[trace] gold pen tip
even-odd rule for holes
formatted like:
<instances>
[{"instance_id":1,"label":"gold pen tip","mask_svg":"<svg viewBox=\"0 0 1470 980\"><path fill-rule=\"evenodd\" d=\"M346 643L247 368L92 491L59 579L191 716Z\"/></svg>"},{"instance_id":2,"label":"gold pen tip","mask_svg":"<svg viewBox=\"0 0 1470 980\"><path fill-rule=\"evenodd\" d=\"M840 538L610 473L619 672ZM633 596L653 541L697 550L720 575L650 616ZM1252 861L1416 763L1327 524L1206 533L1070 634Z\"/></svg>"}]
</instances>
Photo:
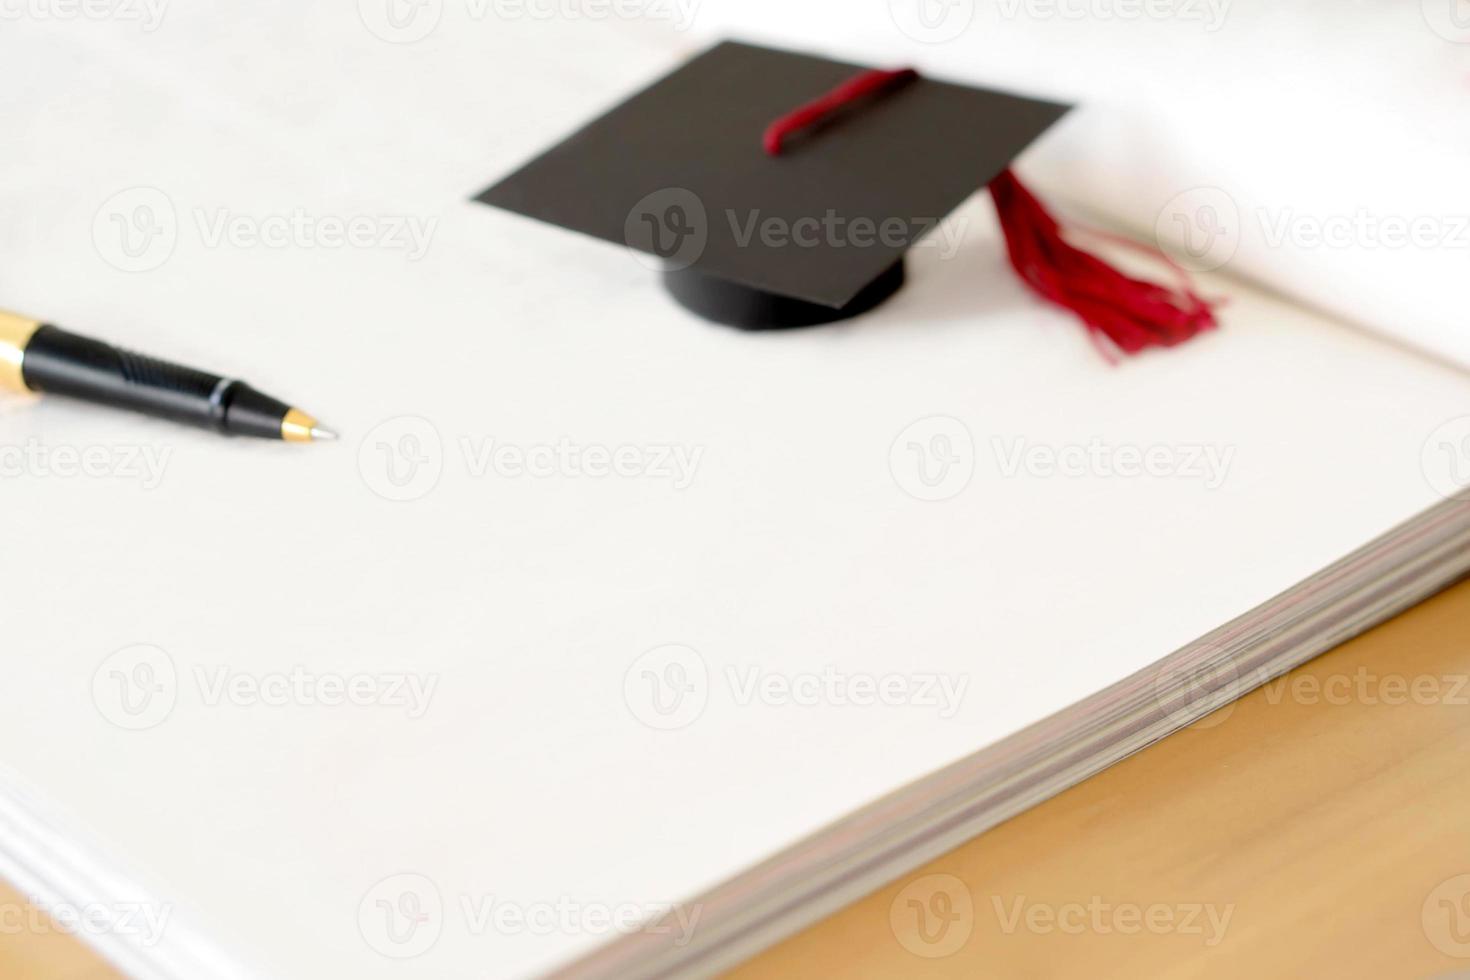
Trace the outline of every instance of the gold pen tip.
<instances>
[{"instance_id":1,"label":"gold pen tip","mask_svg":"<svg viewBox=\"0 0 1470 980\"><path fill-rule=\"evenodd\" d=\"M281 426L281 434L284 441L303 443L318 441L331 441L338 438L336 432L323 426L313 417L293 407L283 418Z\"/></svg>"}]
</instances>

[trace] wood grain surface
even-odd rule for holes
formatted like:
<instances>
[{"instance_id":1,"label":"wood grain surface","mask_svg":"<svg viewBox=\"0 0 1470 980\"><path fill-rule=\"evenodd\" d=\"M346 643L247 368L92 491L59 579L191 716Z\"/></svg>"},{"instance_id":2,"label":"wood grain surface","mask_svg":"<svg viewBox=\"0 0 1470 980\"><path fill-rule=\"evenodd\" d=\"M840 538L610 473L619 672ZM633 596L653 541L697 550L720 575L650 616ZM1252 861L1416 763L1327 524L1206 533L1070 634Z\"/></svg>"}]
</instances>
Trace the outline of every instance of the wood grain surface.
<instances>
[{"instance_id":1,"label":"wood grain surface","mask_svg":"<svg viewBox=\"0 0 1470 980\"><path fill-rule=\"evenodd\" d=\"M0 882L0 978L7 980L113 980L119 975L70 932L42 913L24 896Z\"/></svg>"},{"instance_id":2,"label":"wood grain surface","mask_svg":"<svg viewBox=\"0 0 1470 980\"><path fill-rule=\"evenodd\" d=\"M741 980L812 975L856 977L1425 977L1470 971L1470 583L1463 583L934 861L763 954L732 974Z\"/></svg>"}]
</instances>

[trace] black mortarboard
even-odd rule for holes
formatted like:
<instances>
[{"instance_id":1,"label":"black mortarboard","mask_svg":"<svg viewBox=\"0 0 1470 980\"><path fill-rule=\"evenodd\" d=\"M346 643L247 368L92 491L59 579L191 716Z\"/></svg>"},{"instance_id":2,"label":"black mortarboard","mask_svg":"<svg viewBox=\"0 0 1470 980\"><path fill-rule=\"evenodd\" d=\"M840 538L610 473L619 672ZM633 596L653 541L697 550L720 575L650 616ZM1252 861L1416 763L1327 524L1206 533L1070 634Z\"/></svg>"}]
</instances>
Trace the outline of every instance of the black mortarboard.
<instances>
[{"instance_id":1,"label":"black mortarboard","mask_svg":"<svg viewBox=\"0 0 1470 980\"><path fill-rule=\"evenodd\" d=\"M1068 110L1059 104L763 47L727 41L715 46L598 118L479 195L480 201L653 254L663 260L665 285L680 302L705 317L746 328L796 326L837 320L871 309L902 285L904 252L977 189L1009 174L1010 161ZM1052 237L1018 242L1006 227L1011 260L1034 289L1056 302L1056 269L1026 266L1051 263L1064 248L1053 221L1018 184L1006 192L1015 205L1005 207L997 180L996 204L1019 215Z\"/></svg>"}]
</instances>

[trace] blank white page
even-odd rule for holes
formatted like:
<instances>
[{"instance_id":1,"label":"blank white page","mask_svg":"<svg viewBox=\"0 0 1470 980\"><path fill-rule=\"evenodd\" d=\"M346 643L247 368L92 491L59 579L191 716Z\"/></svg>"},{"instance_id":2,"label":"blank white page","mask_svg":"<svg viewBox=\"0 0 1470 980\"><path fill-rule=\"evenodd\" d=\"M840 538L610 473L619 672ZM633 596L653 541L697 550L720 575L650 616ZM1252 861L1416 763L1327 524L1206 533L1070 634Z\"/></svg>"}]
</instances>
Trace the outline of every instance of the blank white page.
<instances>
[{"instance_id":1,"label":"blank white page","mask_svg":"<svg viewBox=\"0 0 1470 980\"><path fill-rule=\"evenodd\" d=\"M0 686L0 762L104 867L125 870L170 910L168 941L205 937L249 972L291 978L461 978L535 973L610 938L606 917L674 902L732 875L845 813L1148 665L1437 500L1430 434L1465 410L1467 377L1226 280L1205 285L1230 299L1219 331L1178 349L1107 365L1071 318L1039 305L1006 268L984 197L965 209L959 250L917 249L908 287L876 313L847 324L762 336L697 322L665 298L653 273L621 250L467 202L479 188L676 59L683 39L652 24L483 20L447 4L438 30L417 44L386 44L354 12L229 5L235 16L174 8L151 34L122 22L8 25L2 44L7 193L0 200L0 303L157 355L233 373L322 415L345 439L311 448L231 440L71 404L6 402L1 416L6 683ZM387 925L405 881L433 883L427 949L397 944ZM363 217L376 238L333 248L319 221ZM433 226L422 254L388 236L398 218ZM275 245L249 239L297 213L313 230ZM48 858L0 836L7 861L34 866ZM71 450L92 472L66 476Z\"/></svg>"}]
</instances>

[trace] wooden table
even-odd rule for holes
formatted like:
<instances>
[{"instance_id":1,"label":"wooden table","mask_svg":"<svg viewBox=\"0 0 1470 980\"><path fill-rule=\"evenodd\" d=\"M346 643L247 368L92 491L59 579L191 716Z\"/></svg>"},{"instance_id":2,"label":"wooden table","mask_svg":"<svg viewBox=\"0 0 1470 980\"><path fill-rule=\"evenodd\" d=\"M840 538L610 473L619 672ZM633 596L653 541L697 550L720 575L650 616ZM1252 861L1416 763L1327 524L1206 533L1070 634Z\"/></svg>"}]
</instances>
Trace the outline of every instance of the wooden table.
<instances>
[{"instance_id":1,"label":"wooden table","mask_svg":"<svg viewBox=\"0 0 1470 980\"><path fill-rule=\"evenodd\" d=\"M815 975L862 977L1239 977L1243 976L1420 977L1470 967L1470 585L1462 584L927 865L764 954L733 974L742 979Z\"/></svg>"},{"instance_id":2,"label":"wooden table","mask_svg":"<svg viewBox=\"0 0 1470 980\"><path fill-rule=\"evenodd\" d=\"M47 920L38 920L36 911L19 893L0 882L0 977L42 980L111 980L119 975L85 945Z\"/></svg>"},{"instance_id":3,"label":"wooden table","mask_svg":"<svg viewBox=\"0 0 1470 980\"><path fill-rule=\"evenodd\" d=\"M1469 581L1270 684L1157 745L981 836L765 953L733 973L742 980L810 975L859 977L1242 976L1422 977L1470 966L1470 588ZM54 930L25 925L23 898L0 889L0 975L95 980L116 976L77 941Z\"/></svg>"}]
</instances>

